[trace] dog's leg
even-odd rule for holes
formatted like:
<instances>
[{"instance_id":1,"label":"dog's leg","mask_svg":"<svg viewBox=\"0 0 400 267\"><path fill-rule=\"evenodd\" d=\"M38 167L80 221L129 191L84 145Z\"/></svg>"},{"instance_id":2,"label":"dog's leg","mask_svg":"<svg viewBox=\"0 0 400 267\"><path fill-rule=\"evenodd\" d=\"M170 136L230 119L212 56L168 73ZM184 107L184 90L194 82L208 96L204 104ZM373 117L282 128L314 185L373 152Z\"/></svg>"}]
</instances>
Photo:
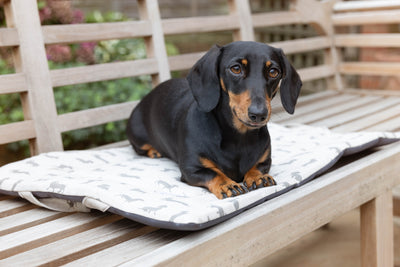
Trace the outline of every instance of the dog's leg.
<instances>
[{"instance_id":1,"label":"dog's leg","mask_svg":"<svg viewBox=\"0 0 400 267\"><path fill-rule=\"evenodd\" d=\"M275 185L276 185L276 183L272 176L269 175L268 172L270 168L271 164L271 156L270 149L267 149L263 156L260 159L245 175L243 183L245 187L249 190L252 190L257 188L270 186Z\"/></svg>"},{"instance_id":2,"label":"dog's leg","mask_svg":"<svg viewBox=\"0 0 400 267\"><path fill-rule=\"evenodd\" d=\"M225 175L217 166L214 162L208 159L204 158L200 158L200 162L204 168L203 170L197 171L195 175L192 175L192 179L198 176L197 181L202 181L195 184L198 186L205 187L219 199L236 196L248 192L248 190ZM208 179L205 177L210 177Z\"/></svg>"}]
</instances>

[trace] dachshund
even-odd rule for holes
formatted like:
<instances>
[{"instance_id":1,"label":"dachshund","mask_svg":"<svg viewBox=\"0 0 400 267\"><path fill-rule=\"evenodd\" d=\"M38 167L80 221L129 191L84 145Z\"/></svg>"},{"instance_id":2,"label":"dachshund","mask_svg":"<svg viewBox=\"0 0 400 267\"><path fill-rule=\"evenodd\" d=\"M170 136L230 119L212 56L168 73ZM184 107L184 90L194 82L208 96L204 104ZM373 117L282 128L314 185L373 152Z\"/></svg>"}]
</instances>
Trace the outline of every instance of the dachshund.
<instances>
[{"instance_id":1,"label":"dachshund","mask_svg":"<svg viewBox=\"0 0 400 267\"><path fill-rule=\"evenodd\" d=\"M275 180L268 174L271 164L271 144L267 124L271 115L271 99L280 91L281 104L288 113L293 114L302 84L299 75L281 50L262 43L242 41L237 41L221 47L215 45L200 59L195 64L189 72L186 78L168 80L160 84L139 102L132 112L127 124L127 135L131 145L138 154L152 158L167 157L178 163L182 175L181 180L193 186L205 187L219 199L240 195L257 188L276 185Z\"/></svg>"}]
</instances>

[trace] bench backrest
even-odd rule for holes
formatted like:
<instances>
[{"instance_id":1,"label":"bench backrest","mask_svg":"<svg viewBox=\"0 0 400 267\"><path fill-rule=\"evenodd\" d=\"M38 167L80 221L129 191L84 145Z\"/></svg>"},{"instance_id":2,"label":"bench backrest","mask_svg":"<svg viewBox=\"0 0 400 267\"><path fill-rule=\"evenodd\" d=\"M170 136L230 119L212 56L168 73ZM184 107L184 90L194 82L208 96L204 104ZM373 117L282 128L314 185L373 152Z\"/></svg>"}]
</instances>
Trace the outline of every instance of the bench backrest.
<instances>
[{"instance_id":1,"label":"bench backrest","mask_svg":"<svg viewBox=\"0 0 400 267\"><path fill-rule=\"evenodd\" d=\"M298 70L304 82L325 79L329 89L343 89L342 75L354 74L394 75L399 68L399 63L383 63L376 69L376 63L352 62L341 62L343 47L375 46L400 47L400 38L399 34L377 34L373 35L345 34L348 30L335 36L335 26L367 25L373 23L400 23L400 1L365 1L370 5L358 5L361 1L342 2L332 1L300 0L293 2L288 10L271 12L254 12L248 0L229 0L226 14L217 16L172 18L161 18L157 0L137 0L140 20L122 22L41 26L39 18L36 0L3 0L7 27L0 28L0 47L9 47L13 57L15 74L0 75L0 94L20 94L24 120L0 125L0 144L10 143L22 140L29 140L32 155L44 152L63 150L62 133L74 130L126 119L135 105L135 101L120 103L62 114L58 114L53 91L55 87L116 79L135 76L150 75L154 85L171 77L171 72L189 69L206 51L169 56L166 51L165 38L172 35L228 31L232 33L232 40L249 40L262 41L259 33L263 28L281 25L298 25L311 24L317 30L315 36L271 43L271 45L283 48L287 55L318 51L323 59ZM145 39L147 57L142 59L49 70L45 45L56 44L66 44L127 38L141 38ZM382 2L378 7L373 5Z\"/></svg>"}]
</instances>

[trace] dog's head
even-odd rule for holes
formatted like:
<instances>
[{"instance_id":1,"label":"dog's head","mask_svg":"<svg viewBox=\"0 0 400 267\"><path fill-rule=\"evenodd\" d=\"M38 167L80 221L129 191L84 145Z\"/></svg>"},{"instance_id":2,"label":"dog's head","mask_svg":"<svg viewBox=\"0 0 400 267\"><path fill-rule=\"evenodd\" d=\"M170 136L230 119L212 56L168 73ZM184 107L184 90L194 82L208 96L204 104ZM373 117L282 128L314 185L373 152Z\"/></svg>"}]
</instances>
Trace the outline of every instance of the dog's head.
<instances>
[{"instance_id":1,"label":"dog's head","mask_svg":"<svg viewBox=\"0 0 400 267\"><path fill-rule=\"evenodd\" d=\"M286 57L281 49L274 48L265 44L254 42L244 42L240 41L229 44L223 47L214 46L193 66L187 78L193 94L201 110L209 112L215 108L220 100L221 94L227 94L229 98L229 105L232 113L234 126L240 131L258 128L265 126L271 116L271 101L279 89L278 85L281 80L280 91L282 105L288 113L293 114L302 83L298 74Z\"/></svg>"}]
</instances>

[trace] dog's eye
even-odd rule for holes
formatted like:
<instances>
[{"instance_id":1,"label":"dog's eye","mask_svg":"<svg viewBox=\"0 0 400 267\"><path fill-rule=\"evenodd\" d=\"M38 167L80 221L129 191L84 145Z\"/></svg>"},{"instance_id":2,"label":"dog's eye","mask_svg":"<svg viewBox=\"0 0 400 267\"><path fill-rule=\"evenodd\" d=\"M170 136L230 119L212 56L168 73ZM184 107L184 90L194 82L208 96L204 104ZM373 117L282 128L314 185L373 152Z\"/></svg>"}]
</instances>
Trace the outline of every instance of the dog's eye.
<instances>
[{"instance_id":1,"label":"dog's eye","mask_svg":"<svg viewBox=\"0 0 400 267\"><path fill-rule=\"evenodd\" d=\"M268 72L269 77L274 78L276 78L279 74L279 70L278 70L275 68L271 68Z\"/></svg>"},{"instance_id":2,"label":"dog's eye","mask_svg":"<svg viewBox=\"0 0 400 267\"><path fill-rule=\"evenodd\" d=\"M242 70L240 65L235 65L230 68L231 72L233 72L235 74L239 74L243 71Z\"/></svg>"}]
</instances>

